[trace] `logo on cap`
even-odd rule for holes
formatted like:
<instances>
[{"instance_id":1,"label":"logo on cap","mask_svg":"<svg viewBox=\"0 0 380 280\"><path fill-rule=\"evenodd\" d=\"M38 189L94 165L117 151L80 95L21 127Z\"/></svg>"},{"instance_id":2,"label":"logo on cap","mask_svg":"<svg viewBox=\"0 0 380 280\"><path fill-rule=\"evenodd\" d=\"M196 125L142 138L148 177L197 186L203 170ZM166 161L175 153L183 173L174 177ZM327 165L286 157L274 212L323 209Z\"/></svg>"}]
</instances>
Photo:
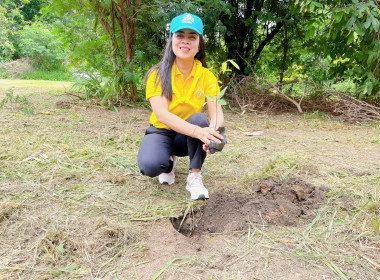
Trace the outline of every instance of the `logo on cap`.
<instances>
[{"instance_id":1,"label":"logo on cap","mask_svg":"<svg viewBox=\"0 0 380 280\"><path fill-rule=\"evenodd\" d=\"M181 23L188 23L193 24L194 22L194 18L189 14L186 15L182 18Z\"/></svg>"}]
</instances>

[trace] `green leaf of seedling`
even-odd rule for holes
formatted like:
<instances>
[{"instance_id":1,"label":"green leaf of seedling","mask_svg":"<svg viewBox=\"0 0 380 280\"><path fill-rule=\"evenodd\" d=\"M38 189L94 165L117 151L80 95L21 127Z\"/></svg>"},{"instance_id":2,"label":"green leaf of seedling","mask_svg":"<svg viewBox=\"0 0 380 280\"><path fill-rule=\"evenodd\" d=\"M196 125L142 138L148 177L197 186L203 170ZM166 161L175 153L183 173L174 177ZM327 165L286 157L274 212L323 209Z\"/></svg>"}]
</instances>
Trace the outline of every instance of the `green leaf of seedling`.
<instances>
[{"instance_id":1,"label":"green leaf of seedling","mask_svg":"<svg viewBox=\"0 0 380 280\"><path fill-rule=\"evenodd\" d=\"M205 96L212 101L214 100L214 96L208 95Z\"/></svg>"},{"instance_id":2,"label":"green leaf of seedling","mask_svg":"<svg viewBox=\"0 0 380 280\"><path fill-rule=\"evenodd\" d=\"M223 99L219 99L218 102L218 104L223 106L227 104L225 100Z\"/></svg>"},{"instance_id":3,"label":"green leaf of seedling","mask_svg":"<svg viewBox=\"0 0 380 280\"><path fill-rule=\"evenodd\" d=\"M222 65L222 73L225 73L227 69L227 62L223 62Z\"/></svg>"},{"instance_id":4,"label":"green leaf of seedling","mask_svg":"<svg viewBox=\"0 0 380 280\"><path fill-rule=\"evenodd\" d=\"M240 70L240 68L238 64L232 60L228 60L228 62L230 62L233 66L239 70Z\"/></svg>"},{"instance_id":5,"label":"green leaf of seedling","mask_svg":"<svg viewBox=\"0 0 380 280\"><path fill-rule=\"evenodd\" d=\"M217 99L221 99L224 95L227 89L227 87L225 87L219 94L217 97Z\"/></svg>"}]
</instances>

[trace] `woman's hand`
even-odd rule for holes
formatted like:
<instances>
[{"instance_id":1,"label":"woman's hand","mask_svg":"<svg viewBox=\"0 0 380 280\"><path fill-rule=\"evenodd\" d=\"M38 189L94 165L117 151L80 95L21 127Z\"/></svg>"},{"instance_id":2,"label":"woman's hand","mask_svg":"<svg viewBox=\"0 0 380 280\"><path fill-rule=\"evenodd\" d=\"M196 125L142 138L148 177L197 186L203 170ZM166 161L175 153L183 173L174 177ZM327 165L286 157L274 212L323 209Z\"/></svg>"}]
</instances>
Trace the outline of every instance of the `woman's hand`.
<instances>
[{"instance_id":1,"label":"woman's hand","mask_svg":"<svg viewBox=\"0 0 380 280\"><path fill-rule=\"evenodd\" d=\"M210 143L210 141L214 141L218 143L222 142L219 140L223 140L223 136L217 131L212 128L206 127L196 127L195 131L194 129L193 137L198 139L202 141L205 145L203 145L203 149L208 150L207 149Z\"/></svg>"},{"instance_id":2,"label":"woman's hand","mask_svg":"<svg viewBox=\"0 0 380 280\"><path fill-rule=\"evenodd\" d=\"M211 154L211 151L209 149L209 145L205 144L203 144L202 148L204 148L202 149L208 153L206 154Z\"/></svg>"}]
</instances>

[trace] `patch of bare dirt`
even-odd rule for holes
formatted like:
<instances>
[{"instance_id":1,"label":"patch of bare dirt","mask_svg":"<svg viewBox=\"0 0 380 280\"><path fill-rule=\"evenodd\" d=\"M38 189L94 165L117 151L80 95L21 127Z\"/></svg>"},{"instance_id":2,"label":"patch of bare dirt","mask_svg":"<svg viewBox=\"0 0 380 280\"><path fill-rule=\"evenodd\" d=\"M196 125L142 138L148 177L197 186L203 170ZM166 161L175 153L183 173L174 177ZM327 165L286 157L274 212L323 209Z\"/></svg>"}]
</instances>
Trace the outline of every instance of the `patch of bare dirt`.
<instances>
[{"instance_id":1,"label":"patch of bare dirt","mask_svg":"<svg viewBox=\"0 0 380 280\"><path fill-rule=\"evenodd\" d=\"M73 107L73 106L78 104L77 102L63 101L59 101L55 102L55 104L58 109L69 109Z\"/></svg>"},{"instance_id":2,"label":"patch of bare dirt","mask_svg":"<svg viewBox=\"0 0 380 280\"><path fill-rule=\"evenodd\" d=\"M253 187L254 194L248 195L225 194L217 192L213 194L206 205L197 211L171 219L173 226L182 233L187 236L204 232L213 233L222 233L245 229L249 223L288 226L298 226L302 216L308 221L312 220L315 214L313 210L318 209L322 204L326 203L326 195L329 188L322 188L316 189L313 185L309 184L298 178L294 178L283 182L276 182L272 180L265 180L258 185Z\"/></svg>"},{"instance_id":3,"label":"patch of bare dirt","mask_svg":"<svg viewBox=\"0 0 380 280\"><path fill-rule=\"evenodd\" d=\"M344 210L350 211L355 209L355 202L353 196L348 194L344 194L342 198L339 199L339 203L340 203Z\"/></svg>"},{"instance_id":4,"label":"patch of bare dirt","mask_svg":"<svg viewBox=\"0 0 380 280\"><path fill-rule=\"evenodd\" d=\"M123 272L125 279L150 279L165 268L159 279L194 279L193 275L197 276L197 279L263 279L301 280L299 279L318 280L322 279L329 280L335 279L331 272L321 270L299 259L295 261L275 250L271 251L268 256L263 256L261 251L255 247L247 249L246 235L242 233L228 234L210 234L198 235L193 238L187 238L174 230L168 222L160 221L148 228L146 237L143 242L146 252L145 260L136 271L131 270ZM226 278L234 274L239 275L234 278ZM189 262L191 263L184 270L183 267ZM259 243L258 239L255 244Z\"/></svg>"}]
</instances>

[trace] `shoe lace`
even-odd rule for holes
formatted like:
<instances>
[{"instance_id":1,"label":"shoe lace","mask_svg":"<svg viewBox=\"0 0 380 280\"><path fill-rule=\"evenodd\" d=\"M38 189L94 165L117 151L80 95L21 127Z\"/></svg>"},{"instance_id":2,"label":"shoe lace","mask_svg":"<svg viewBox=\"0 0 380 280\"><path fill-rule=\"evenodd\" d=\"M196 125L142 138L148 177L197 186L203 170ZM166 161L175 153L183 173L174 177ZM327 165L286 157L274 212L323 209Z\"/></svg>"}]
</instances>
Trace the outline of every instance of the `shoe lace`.
<instances>
[{"instance_id":1,"label":"shoe lace","mask_svg":"<svg viewBox=\"0 0 380 280\"><path fill-rule=\"evenodd\" d=\"M202 178L202 174L201 176L200 172L196 172L192 173L189 180L191 182L189 182L192 187L200 188L204 188Z\"/></svg>"}]
</instances>

